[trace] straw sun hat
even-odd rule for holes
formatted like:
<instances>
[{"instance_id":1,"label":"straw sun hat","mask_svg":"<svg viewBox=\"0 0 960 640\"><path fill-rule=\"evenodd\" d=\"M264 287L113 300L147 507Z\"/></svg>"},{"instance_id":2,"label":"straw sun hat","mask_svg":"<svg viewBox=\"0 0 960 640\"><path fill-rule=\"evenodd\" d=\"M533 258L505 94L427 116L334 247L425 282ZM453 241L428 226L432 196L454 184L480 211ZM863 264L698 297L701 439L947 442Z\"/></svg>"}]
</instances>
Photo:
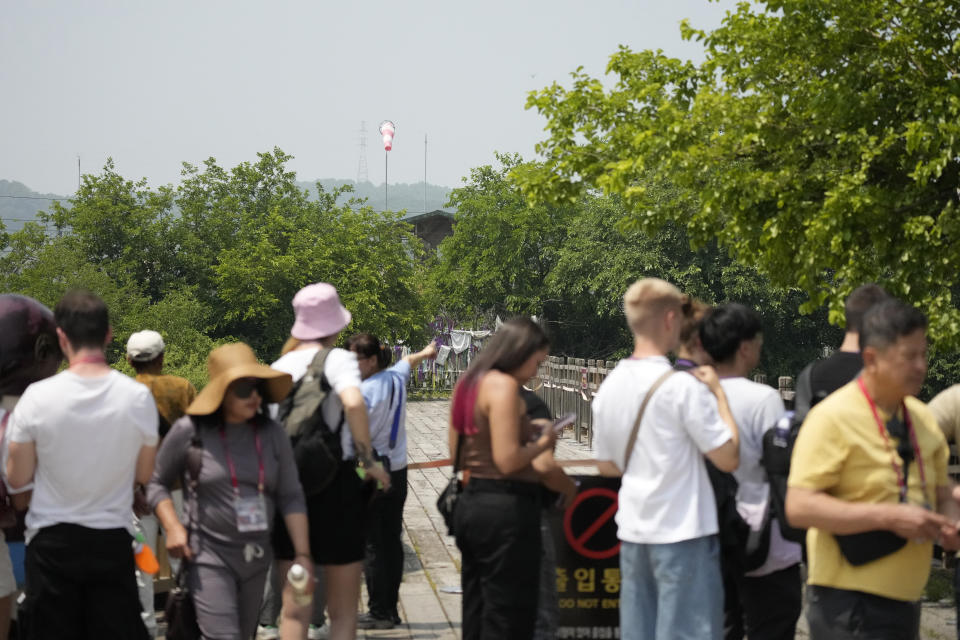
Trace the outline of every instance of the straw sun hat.
<instances>
[{"instance_id":1,"label":"straw sun hat","mask_svg":"<svg viewBox=\"0 0 960 640\"><path fill-rule=\"evenodd\" d=\"M265 381L267 397L263 401L277 403L286 398L293 385L291 376L258 362L253 350L245 343L224 344L210 352L207 362L210 381L197 396L187 409L186 413L195 416L208 415L216 412L221 405L228 386L236 380L244 378L258 378Z\"/></svg>"}]
</instances>

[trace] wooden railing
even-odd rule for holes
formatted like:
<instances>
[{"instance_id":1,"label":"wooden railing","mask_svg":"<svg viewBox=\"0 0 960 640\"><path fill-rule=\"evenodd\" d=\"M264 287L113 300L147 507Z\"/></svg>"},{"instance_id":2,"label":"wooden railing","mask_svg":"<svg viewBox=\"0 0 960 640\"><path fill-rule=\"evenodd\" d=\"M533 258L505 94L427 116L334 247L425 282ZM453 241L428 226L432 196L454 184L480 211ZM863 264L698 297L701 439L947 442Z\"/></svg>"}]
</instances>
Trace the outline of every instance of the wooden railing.
<instances>
[{"instance_id":1,"label":"wooden railing","mask_svg":"<svg viewBox=\"0 0 960 640\"><path fill-rule=\"evenodd\" d=\"M535 392L550 408L555 418L572 412L578 416L574 424L574 437L577 442L585 442L592 447L593 433L592 401L600 386L607 376L617 365L617 361L558 357L550 356L539 368L537 378L530 383ZM779 393L788 407L792 407L794 395L793 378L784 376L778 379ZM766 384L766 375L760 374L755 376L753 380Z\"/></svg>"},{"instance_id":2,"label":"wooden railing","mask_svg":"<svg viewBox=\"0 0 960 640\"><path fill-rule=\"evenodd\" d=\"M531 382L532 387L538 395L550 408L555 418L572 412L578 416L574 424L574 436L577 442L585 441L592 447L593 432L592 401L601 384L618 362L601 360L550 356L539 368L537 379Z\"/></svg>"}]
</instances>

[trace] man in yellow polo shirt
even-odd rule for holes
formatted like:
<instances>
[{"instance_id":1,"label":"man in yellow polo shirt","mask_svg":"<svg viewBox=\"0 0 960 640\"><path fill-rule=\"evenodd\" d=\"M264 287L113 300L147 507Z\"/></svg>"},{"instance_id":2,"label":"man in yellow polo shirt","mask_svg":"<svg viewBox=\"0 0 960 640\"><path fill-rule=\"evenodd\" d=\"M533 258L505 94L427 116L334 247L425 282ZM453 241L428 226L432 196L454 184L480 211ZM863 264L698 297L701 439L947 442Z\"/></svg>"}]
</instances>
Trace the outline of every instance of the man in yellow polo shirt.
<instances>
[{"instance_id":1,"label":"man in yellow polo shirt","mask_svg":"<svg viewBox=\"0 0 960 640\"><path fill-rule=\"evenodd\" d=\"M948 448L932 414L914 395L920 391L927 370L926 318L918 310L892 299L877 304L867 312L859 338L864 365L861 375L813 407L799 433L791 463L786 508L792 525L808 528L808 621L812 640L877 639L917 639L920 609L918 602L928 577L934 539L954 549L960 541L956 530L957 507L951 496L947 474Z\"/></svg>"}]
</instances>

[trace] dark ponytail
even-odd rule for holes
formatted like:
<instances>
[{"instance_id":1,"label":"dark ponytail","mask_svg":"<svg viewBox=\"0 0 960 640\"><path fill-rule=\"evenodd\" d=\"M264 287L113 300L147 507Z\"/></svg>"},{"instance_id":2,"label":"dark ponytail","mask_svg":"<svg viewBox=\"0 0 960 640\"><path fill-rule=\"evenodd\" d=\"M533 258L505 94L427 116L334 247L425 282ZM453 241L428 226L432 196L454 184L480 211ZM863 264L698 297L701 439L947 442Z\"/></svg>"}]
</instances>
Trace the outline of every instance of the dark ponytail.
<instances>
[{"instance_id":1,"label":"dark ponytail","mask_svg":"<svg viewBox=\"0 0 960 640\"><path fill-rule=\"evenodd\" d=\"M350 337L347 342L348 349L356 353L358 357L365 358L376 356L378 370L386 369L392 363L392 354L388 346L381 343L377 337L366 333L361 333Z\"/></svg>"}]
</instances>

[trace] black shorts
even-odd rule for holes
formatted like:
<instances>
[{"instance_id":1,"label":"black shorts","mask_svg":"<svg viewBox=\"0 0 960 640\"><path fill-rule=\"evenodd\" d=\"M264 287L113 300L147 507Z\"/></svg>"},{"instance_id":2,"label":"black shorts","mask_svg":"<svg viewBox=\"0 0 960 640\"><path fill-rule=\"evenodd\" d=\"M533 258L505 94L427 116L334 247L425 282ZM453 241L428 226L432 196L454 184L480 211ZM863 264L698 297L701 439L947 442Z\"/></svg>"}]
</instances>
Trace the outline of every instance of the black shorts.
<instances>
[{"instance_id":1,"label":"black shorts","mask_svg":"<svg viewBox=\"0 0 960 640\"><path fill-rule=\"evenodd\" d=\"M307 510L311 553L315 563L323 565L341 565L362 561L365 556L365 522L367 507L373 495L374 485L360 479L356 472L356 462L352 460L342 462L331 484L320 493L307 499ZM274 528L272 539L275 557L282 560L293 560L295 553L283 519L278 515Z\"/></svg>"}]
</instances>

